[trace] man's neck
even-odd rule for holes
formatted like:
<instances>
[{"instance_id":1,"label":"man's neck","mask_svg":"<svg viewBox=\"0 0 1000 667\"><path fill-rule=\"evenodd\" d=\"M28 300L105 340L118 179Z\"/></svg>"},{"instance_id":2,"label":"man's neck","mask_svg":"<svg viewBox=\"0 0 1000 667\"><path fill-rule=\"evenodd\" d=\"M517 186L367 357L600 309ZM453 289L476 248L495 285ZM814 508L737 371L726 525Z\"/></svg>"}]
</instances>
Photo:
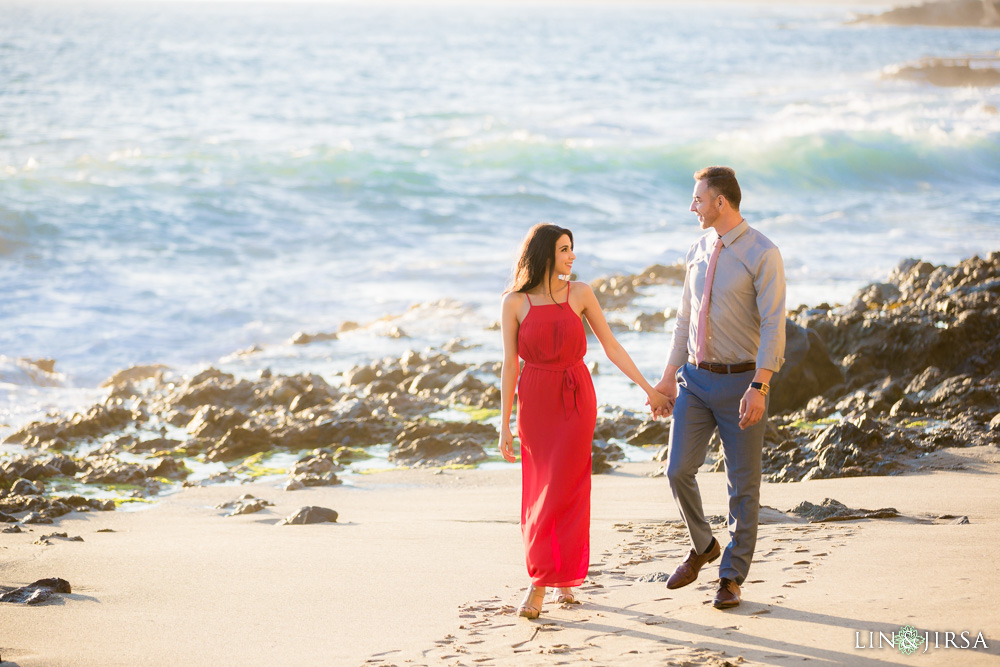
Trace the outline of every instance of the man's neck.
<instances>
[{"instance_id":1,"label":"man's neck","mask_svg":"<svg viewBox=\"0 0 1000 667\"><path fill-rule=\"evenodd\" d=\"M738 211L734 211L730 213L723 215L719 221L713 226L720 237L737 227L744 219Z\"/></svg>"}]
</instances>

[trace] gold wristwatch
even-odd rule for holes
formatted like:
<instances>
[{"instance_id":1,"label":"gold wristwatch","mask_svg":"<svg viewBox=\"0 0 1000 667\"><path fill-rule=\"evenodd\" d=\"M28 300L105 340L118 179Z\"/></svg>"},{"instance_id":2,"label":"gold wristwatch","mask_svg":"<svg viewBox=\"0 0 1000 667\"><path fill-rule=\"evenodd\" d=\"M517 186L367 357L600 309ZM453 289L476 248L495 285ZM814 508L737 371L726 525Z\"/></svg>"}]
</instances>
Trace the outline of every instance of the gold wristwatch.
<instances>
[{"instance_id":1,"label":"gold wristwatch","mask_svg":"<svg viewBox=\"0 0 1000 667\"><path fill-rule=\"evenodd\" d=\"M766 397L768 393L769 389L769 384L755 381L750 383L750 387L756 389L761 395Z\"/></svg>"}]
</instances>

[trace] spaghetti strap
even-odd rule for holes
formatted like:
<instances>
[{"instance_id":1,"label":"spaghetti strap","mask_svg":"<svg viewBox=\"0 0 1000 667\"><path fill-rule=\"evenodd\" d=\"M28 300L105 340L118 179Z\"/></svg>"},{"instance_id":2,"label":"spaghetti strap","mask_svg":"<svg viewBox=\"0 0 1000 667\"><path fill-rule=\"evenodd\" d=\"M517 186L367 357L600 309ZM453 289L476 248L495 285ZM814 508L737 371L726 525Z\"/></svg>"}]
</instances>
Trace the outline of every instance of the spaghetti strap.
<instances>
[{"instance_id":1,"label":"spaghetti strap","mask_svg":"<svg viewBox=\"0 0 1000 667\"><path fill-rule=\"evenodd\" d=\"M566 303L568 304L569 302L569 294L571 283L570 281L567 281L567 298L565 302Z\"/></svg>"},{"instance_id":2,"label":"spaghetti strap","mask_svg":"<svg viewBox=\"0 0 1000 667\"><path fill-rule=\"evenodd\" d=\"M530 296L527 292L524 292L529 304L529 309L533 304L531 303Z\"/></svg>"}]
</instances>

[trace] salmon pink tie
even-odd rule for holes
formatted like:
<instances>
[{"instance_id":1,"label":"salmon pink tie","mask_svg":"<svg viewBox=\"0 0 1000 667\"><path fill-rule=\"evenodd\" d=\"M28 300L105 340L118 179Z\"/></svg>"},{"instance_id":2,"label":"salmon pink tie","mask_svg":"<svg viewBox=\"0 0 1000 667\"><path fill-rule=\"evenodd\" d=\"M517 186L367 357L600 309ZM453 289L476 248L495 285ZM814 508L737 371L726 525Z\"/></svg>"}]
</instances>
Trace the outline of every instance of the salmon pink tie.
<instances>
[{"instance_id":1,"label":"salmon pink tie","mask_svg":"<svg viewBox=\"0 0 1000 667\"><path fill-rule=\"evenodd\" d=\"M706 274L702 302L699 313L698 329L695 348L695 356L696 364L700 364L704 360L706 353L706 343L708 323L708 313L711 300L711 291L718 258L723 245L723 241L720 235L715 244L713 252L710 258Z\"/></svg>"}]
</instances>

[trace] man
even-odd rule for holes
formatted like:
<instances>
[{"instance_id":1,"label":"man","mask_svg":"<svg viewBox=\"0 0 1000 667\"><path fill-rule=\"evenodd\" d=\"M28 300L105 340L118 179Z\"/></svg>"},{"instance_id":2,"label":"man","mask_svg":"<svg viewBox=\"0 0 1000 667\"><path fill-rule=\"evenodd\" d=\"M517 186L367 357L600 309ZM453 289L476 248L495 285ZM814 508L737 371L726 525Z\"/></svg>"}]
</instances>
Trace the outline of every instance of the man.
<instances>
[{"instance_id":1,"label":"man","mask_svg":"<svg viewBox=\"0 0 1000 667\"><path fill-rule=\"evenodd\" d=\"M719 572L720 582L713 606L722 610L740 604L740 586L747 576L756 543L761 475L761 456L766 417L769 380L782 364L785 344L785 283L782 259L776 246L760 232L750 227L740 214L741 191L732 168L708 167L693 174L696 182L690 210L696 214L703 230L708 230L688 251L685 283L666 368L656 390L676 399L670 436L667 476L693 546L688 556L667 582L671 590L695 582L701 567L722 555ZM695 473L705 461L709 440L717 427L721 436L729 493L729 542L723 553L704 515Z\"/></svg>"}]
</instances>

